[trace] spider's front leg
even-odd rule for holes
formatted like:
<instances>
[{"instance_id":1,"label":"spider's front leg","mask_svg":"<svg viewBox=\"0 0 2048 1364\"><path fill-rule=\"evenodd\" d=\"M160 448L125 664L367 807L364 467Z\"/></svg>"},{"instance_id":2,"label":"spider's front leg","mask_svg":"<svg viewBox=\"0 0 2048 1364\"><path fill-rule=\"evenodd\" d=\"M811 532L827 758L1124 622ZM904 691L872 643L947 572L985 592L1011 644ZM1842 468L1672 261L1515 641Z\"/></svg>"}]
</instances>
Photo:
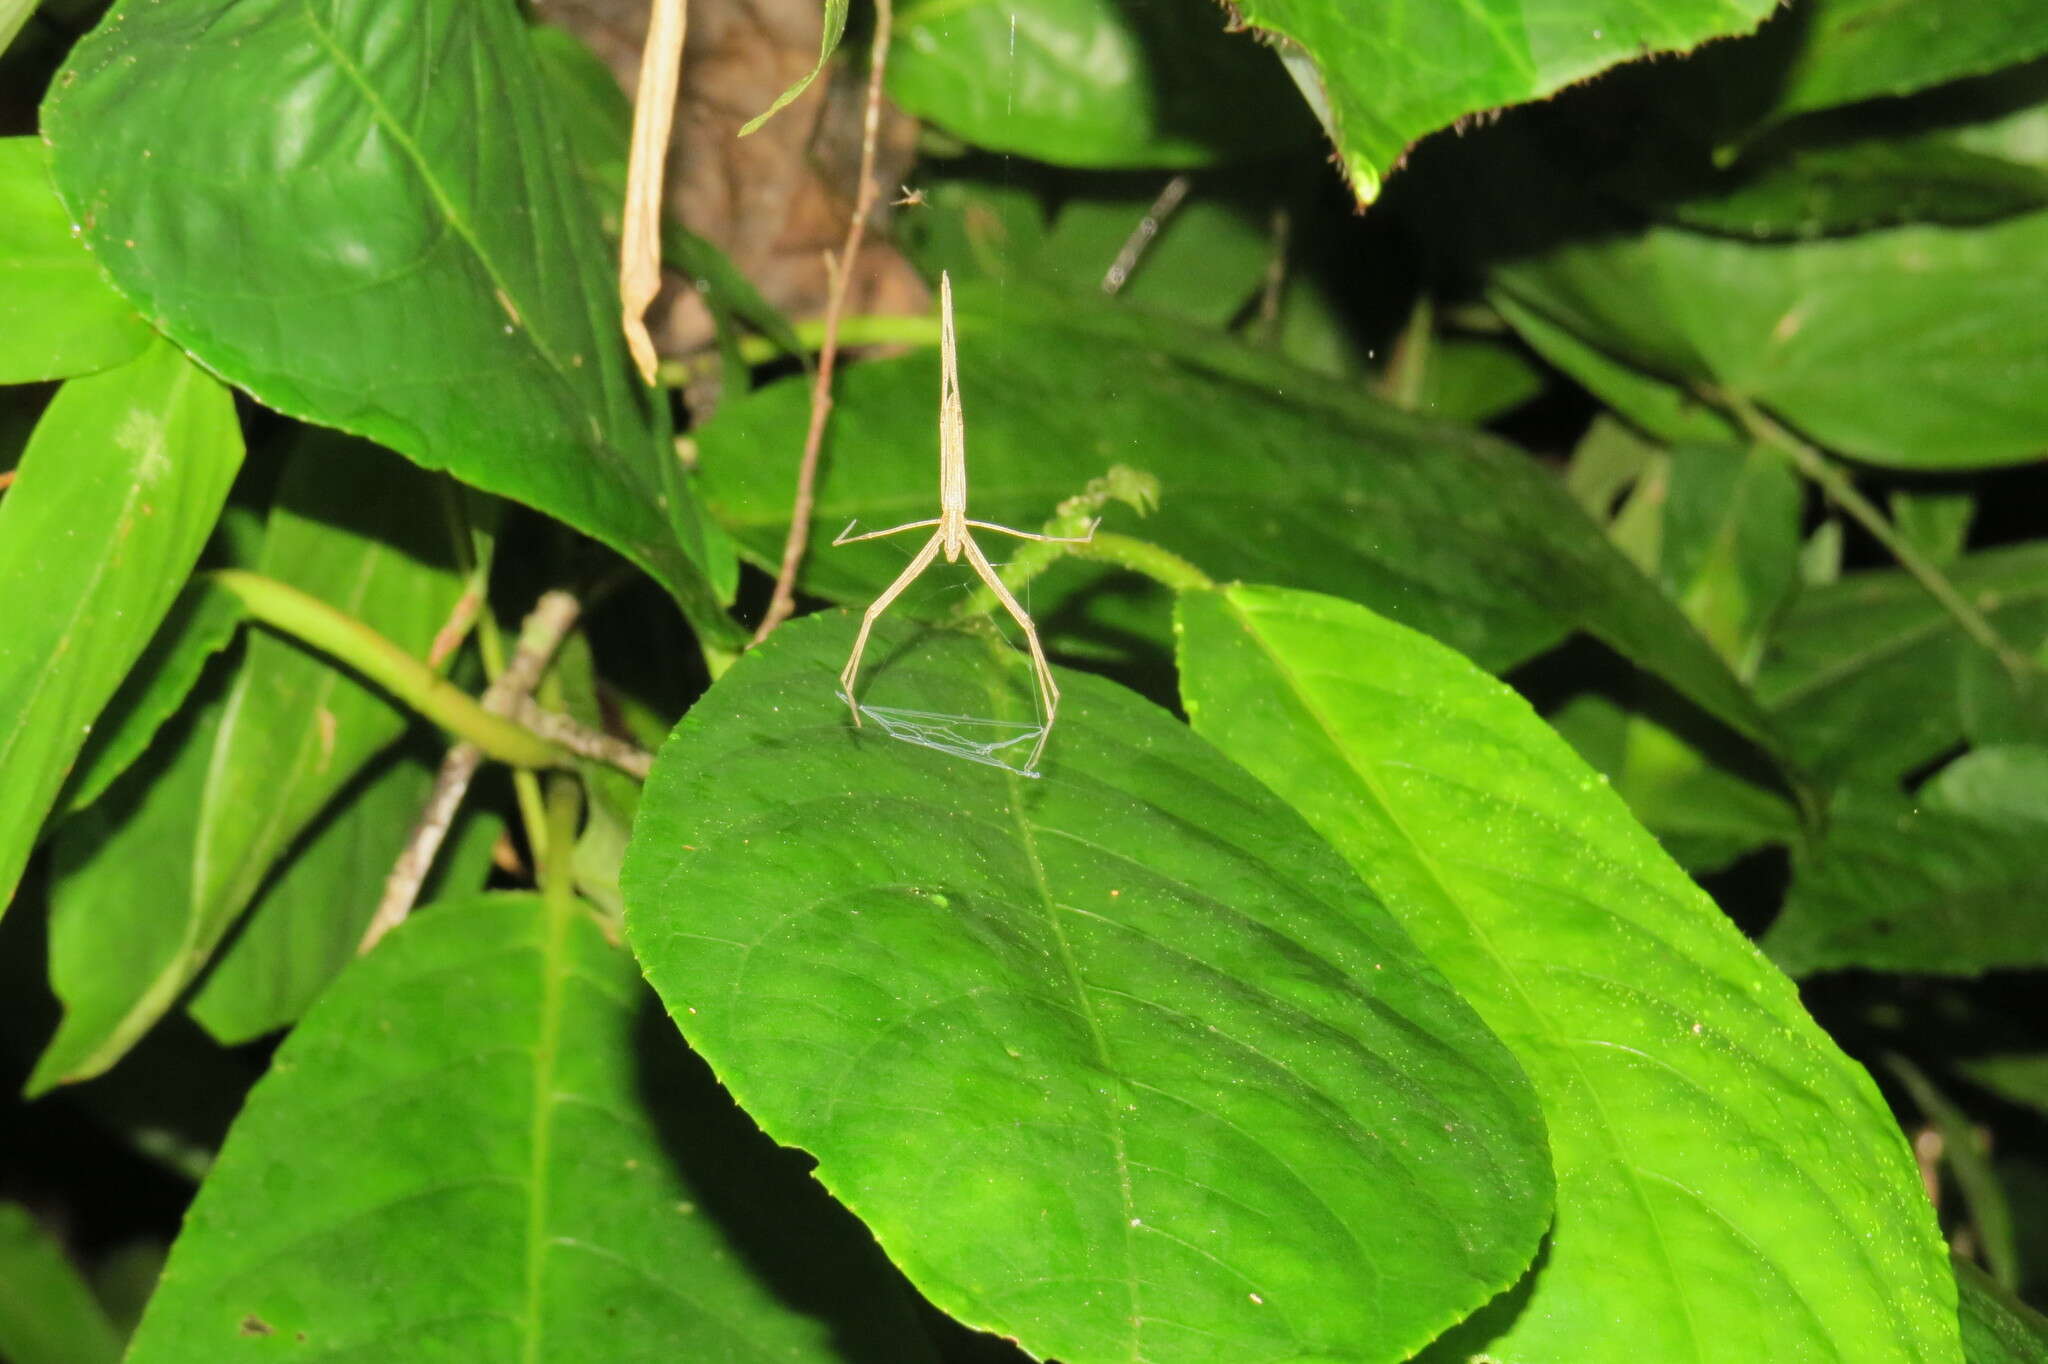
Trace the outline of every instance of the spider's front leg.
<instances>
[{"instance_id":1,"label":"spider's front leg","mask_svg":"<svg viewBox=\"0 0 2048 1364\"><path fill-rule=\"evenodd\" d=\"M850 709L854 727L862 727L862 720L854 689L865 648L874 623L902 592L930 565L942 546L944 536L942 531L934 534L890 586L871 603L864 616L849 659L840 676L841 692Z\"/></svg>"}]
</instances>

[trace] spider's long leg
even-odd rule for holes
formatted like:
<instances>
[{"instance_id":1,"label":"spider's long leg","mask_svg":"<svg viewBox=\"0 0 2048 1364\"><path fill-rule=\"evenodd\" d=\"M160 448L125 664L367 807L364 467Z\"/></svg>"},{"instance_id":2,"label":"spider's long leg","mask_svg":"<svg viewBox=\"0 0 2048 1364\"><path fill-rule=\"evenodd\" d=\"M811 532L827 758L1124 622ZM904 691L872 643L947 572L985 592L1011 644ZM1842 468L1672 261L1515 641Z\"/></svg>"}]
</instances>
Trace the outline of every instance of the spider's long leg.
<instances>
[{"instance_id":1,"label":"spider's long leg","mask_svg":"<svg viewBox=\"0 0 2048 1364\"><path fill-rule=\"evenodd\" d=\"M859 667L873 624L894 600L930 565L941 547L942 535L934 534L891 585L874 600L865 613L848 662L840 677L842 691L849 705L855 728L862 727L862 722L854 691Z\"/></svg>"},{"instance_id":2,"label":"spider's long leg","mask_svg":"<svg viewBox=\"0 0 2048 1364\"><path fill-rule=\"evenodd\" d=\"M1022 630L1026 638L1045 714L1039 738L1025 766L1025 772L1034 772L1047 741L1055 717L1059 692L1033 622L1001 580L976 542L971 537L964 540L964 550L970 565L986 586L993 592Z\"/></svg>"},{"instance_id":3,"label":"spider's long leg","mask_svg":"<svg viewBox=\"0 0 2048 1364\"><path fill-rule=\"evenodd\" d=\"M970 519L964 523L970 527L994 531L1020 539L1050 543L1082 544L1091 542L1098 522L1091 522L1085 535L1073 537L1059 537L1019 530L997 524Z\"/></svg>"},{"instance_id":4,"label":"spider's long leg","mask_svg":"<svg viewBox=\"0 0 2048 1364\"><path fill-rule=\"evenodd\" d=\"M930 518L900 525L886 529L852 535L847 534L855 523L851 523L831 544L836 547L857 542L890 536L905 530L935 526L941 523L939 518Z\"/></svg>"}]
</instances>

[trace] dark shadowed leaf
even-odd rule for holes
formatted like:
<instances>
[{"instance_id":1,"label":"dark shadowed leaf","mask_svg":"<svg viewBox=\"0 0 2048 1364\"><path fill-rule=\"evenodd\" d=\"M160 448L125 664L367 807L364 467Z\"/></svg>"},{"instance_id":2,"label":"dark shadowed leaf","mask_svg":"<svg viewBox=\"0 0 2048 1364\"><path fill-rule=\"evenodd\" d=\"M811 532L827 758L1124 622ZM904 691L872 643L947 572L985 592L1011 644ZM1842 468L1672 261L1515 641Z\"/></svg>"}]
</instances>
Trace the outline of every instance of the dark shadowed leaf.
<instances>
[{"instance_id":1,"label":"dark shadowed leaf","mask_svg":"<svg viewBox=\"0 0 2048 1364\"><path fill-rule=\"evenodd\" d=\"M106 282L98 263L72 230L71 220L49 180L48 150L37 137L0 138L0 384L64 378L97 371L135 358L153 335L127 301Z\"/></svg>"},{"instance_id":2,"label":"dark shadowed leaf","mask_svg":"<svg viewBox=\"0 0 2048 1364\"><path fill-rule=\"evenodd\" d=\"M1840 1053L1802 1008L1796 994L1519 696L1432 641L1345 601L1283 589L1244 586L1181 596L1183 693L1192 722L1290 800L1347 857L1527 1067L1544 1105L1558 1176L1558 1210L1547 1253L1527 1282L1456 1332L1439 1357L1599 1364L1681 1359L1722 1364L1797 1358L1855 1363L1958 1360L1953 1290L1936 1224L1903 1139L1868 1075Z\"/></svg>"},{"instance_id":3,"label":"dark shadowed leaf","mask_svg":"<svg viewBox=\"0 0 2048 1364\"><path fill-rule=\"evenodd\" d=\"M868 1295L867 1311L833 1323L791 1308L705 1206L723 1173L707 1160L706 1117L677 1103L674 1037L642 1028L649 1002L629 956L608 944L580 907L505 895L428 906L341 979L292 1034L251 1096L187 1219L129 1358L139 1364L211 1363L298 1353L335 1358L601 1364L622 1359L914 1363L927 1358L899 1298L837 1226L793 1218L809 1241L813 1273L842 1276Z\"/></svg>"},{"instance_id":4,"label":"dark shadowed leaf","mask_svg":"<svg viewBox=\"0 0 2048 1364\"><path fill-rule=\"evenodd\" d=\"M1755 244L1667 228L1569 245L1501 267L1494 276L1500 295L1577 338L1586 348L1657 378L1687 386L1710 385L1723 394L1767 407L1823 444L1871 462L1912 469L1978 468L2029 461L2048 449L2048 275L2048 213L2037 212L1978 227L1909 226L1823 241ZM1530 342L1551 354L1539 329Z\"/></svg>"},{"instance_id":5,"label":"dark shadowed leaf","mask_svg":"<svg viewBox=\"0 0 2048 1364\"><path fill-rule=\"evenodd\" d=\"M666 410L632 376L616 321L615 289L594 207L572 163L517 8L436 0L400 11L362 0L309 9L286 0L218 0L162 6L125 0L73 52L43 113L61 191L117 283L153 322L227 378L287 414L370 437L423 464L545 511L606 542L655 576L701 622L713 622L734 581L729 550L700 516L668 440Z\"/></svg>"},{"instance_id":6,"label":"dark shadowed leaf","mask_svg":"<svg viewBox=\"0 0 2048 1364\"><path fill-rule=\"evenodd\" d=\"M150 640L210 534L244 451L229 393L171 346L158 343L124 366L66 383L43 413L0 508L0 601L6 601L7 627L0 631L0 832L0 906L10 899L25 859L96 718Z\"/></svg>"},{"instance_id":7,"label":"dark shadowed leaf","mask_svg":"<svg viewBox=\"0 0 2048 1364\"><path fill-rule=\"evenodd\" d=\"M2048 1359L2048 1320L1960 1256L1954 1262L1959 1294L1959 1316L1966 1364L2039 1364Z\"/></svg>"},{"instance_id":8,"label":"dark shadowed leaf","mask_svg":"<svg viewBox=\"0 0 2048 1364\"><path fill-rule=\"evenodd\" d=\"M1912 972L1975 974L1991 968L2048 965L2048 924L2039 908L2048 891L2048 867L2040 853L2048 832L2048 784L2040 750L1993 749L1967 755L1909 799L1893 790L1858 783L1838 798L1824 839L1798 866L1783 911L1763 939L1765 950L1796 976L1851 966Z\"/></svg>"},{"instance_id":9,"label":"dark shadowed leaf","mask_svg":"<svg viewBox=\"0 0 2048 1364\"><path fill-rule=\"evenodd\" d=\"M1886 782L1937 758L1965 736L1975 688L2013 700L2014 682L1926 591L1901 569L1848 574L1836 583L1803 591L1771 635L1757 683L1758 695L1775 716L1799 760L1827 783L1854 775ZM2016 648L2030 655L2048 641L2048 546L2034 544L1967 555L1948 569L1955 584Z\"/></svg>"},{"instance_id":10,"label":"dark shadowed leaf","mask_svg":"<svg viewBox=\"0 0 2048 1364\"><path fill-rule=\"evenodd\" d=\"M12 1202L0 1204L0 1352L12 1364L112 1364L121 1357L121 1342L113 1326L57 1240L22 1206Z\"/></svg>"},{"instance_id":11,"label":"dark shadowed leaf","mask_svg":"<svg viewBox=\"0 0 2048 1364\"><path fill-rule=\"evenodd\" d=\"M742 659L682 721L649 777L625 870L628 938L680 1028L771 1135L814 1154L820 1180L860 1215L915 1284L944 1311L1072 1364L1271 1359L1400 1360L1504 1286L1524 1267L1547 1217L1548 1167L1527 1088L1500 1049L1336 857L1294 816L1159 709L1093 676L1069 673L1041 780L852 727L832 685L854 623L835 612L797 622ZM871 646L863 697L945 715L1015 720L1029 715L1028 674L992 653L985 639L884 623Z\"/></svg>"}]
</instances>

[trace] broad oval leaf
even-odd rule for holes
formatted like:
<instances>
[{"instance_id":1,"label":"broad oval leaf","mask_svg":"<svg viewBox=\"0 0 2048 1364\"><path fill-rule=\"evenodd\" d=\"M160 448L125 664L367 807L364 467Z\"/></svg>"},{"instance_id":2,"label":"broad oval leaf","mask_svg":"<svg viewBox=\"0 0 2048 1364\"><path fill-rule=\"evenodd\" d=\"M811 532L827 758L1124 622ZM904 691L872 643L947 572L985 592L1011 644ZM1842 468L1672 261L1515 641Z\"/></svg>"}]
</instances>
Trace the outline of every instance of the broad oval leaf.
<instances>
[{"instance_id":1,"label":"broad oval leaf","mask_svg":"<svg viewBox=\"0 0 2048 1364\"><path fill-rule=\"evenodd\" d=\"M1547 1217L1548 1165L1528 1089L1503 1052L1344 866L1300 821L1158 709L1100 678L1069 673L1041 781L853 728L832 684L854 623L839 612L791 624L740 662L683 718L648 779L623 876L629 942L682 1030L769 1134L814 1154L819 1179L867 1222L910 1279L946 1312L1064 1361L1400 1360L1492 1295L1524 1267ZM1029 715L1028 675L975 636L920 633L885 619L870 643L864 695L888 692L921 712L1012 720Z\"/></svg>"},{"instance_id":2,"label":"broad oval leaf","mask_svg":"<svg viewBox=\"0 0 2048 1364\"><path fill-rule=\"evenodd\" d=\"M667 438L666 410L633 379L616 322L615 290L594 208L570 161L525 27L515 7L436 0L399 10L367 0L308 7L283 0L123 1L74 50L43 112L60 188L116 282L152 321L225 377L284 413L375 439L424 465L538 508L611 545L660 580L700 624L715 623L734 582L728 547L700 515Z\"/></svg>"},{"instance_id":3,"label":"broad oval leaf","mask_svg":"<svg viewBox=\"0 0 2048 1364\"><path fill-rule=\"evenodd\" d=\"M1120 462L1159 476L1161 508L1141 524L1113 511L1105 528L1139 535L1186 557L1214 578L1258 578L1343 592L1440 637L1493 668L1520 662L1577 624L1670 682L1737 731L1771 744L1768 719L1668 598L1624 559L1551 476L1515 448L1459 427L1414 416L1207 331L1125 310L1041 295L1020 286L958 290L971 515L1026 530L1037 529L1059 501ZM935 512L937 356L927 351L850 368L839 381L803 586L842 603L870 600L900 572L905 554L891 541L833 550L822 543L851 519L878 528ZM725 405L698 436L707 500L755 561L777 562L789 508L785 450L799 448L809 406L806 386L788 379ZM1062 606L1085 603L1097 620L1067 638L1122 633L1166 645L1166 594L1081 559L1067 559L1032 584L1032 607L1059 638Z\"/></svg>"},{"instance_id":4,"label":"broad oval leaf","mask_svg":"<svg viewBox=\"0 0 2048 1364\"><path fill-rule=\"evenodd\" d=\"M1360 204L1376 198L1382 181L1417 139L1469 115L1544 97L1618 63L1661 51L1683 51L1711 39L1747 32L1773 12L1776 0L1671 0L1652 6L1629 0L1377 0L1344 4L1329 0L1240 0L1235 9L1248 24L1282 41L1289 67L1336 146L1338 159Z\"/></svg>"},{"instance_id":5,"label":"broad oval leaf","mask_svg":"<svg viewBox=\"0 0 2048 1364\"><path fill-rule=\"evenodd\" d=\"M900 8L886 74L890 98L905 110L981 147L1020 154L1055 164L1098 168L1191 167L1309 139L1314 135L1275 57L1251 39L1227 33L1225 11L1168 0L1023 0L1003 5L917 0Z\"/></svg>"},{"instance_id":6,"label":"broad oval leaf","mask_svg":"<svg viewBox=\"0 0 2048 1364\"><path fill-rule=\"evenodd\" d=\"M44 411L0 506L0 599L8 603L6 628L0 631L0 872L0 906L11 897L23 864L97 716L149 642L212 530L244 452L230 394L170 345L154 343L136 360L103 373L67 382Z\"/></svg>"},{"instance_id":7,"label":"broad oval leaf","mask_svg":"<svg viewBox=\"0 0 2048 1364\"><path fill-rule=\"evenodd\" d=\"M1944 1249L1906 1144L1867 1074L1841 1054L1801 1007L1796 993L1629 817L1619 800L1515 694L1439 645L1349 602L1273 587L1182 595L1183 694L1194 724L1290 800L1343 852L1527 1067L1543 1103L1558 1174L1558 1213L1546 1256L1524 1287L1456 1333L1457 1350L1508 1364L1634 1364L1638 1361L1957 1361L1955 1302Z\"/></svg>"},{"instance_id":8,"label":"broad oval leaf","mask_svg":"<svg viewBox=\"0 0 2048 1364\"><path fill-rule=\"evenodd\" d=\"M48 150L37 137L0 138L0 384L75 377L134 359L150 341L152 332L127 301L107 283L94 256L84 248L50 182Z\"/></svg>"},{"instance_id":9,"label":"broad oval leaf","mask_svg":"<svg viewBox=\"0 0 2048 1364\"><path fill-rule=\"evenodd\" d=\"M418 1361L524 1360L542 1364L647 1360L894 1364L928 1357L892 1284L845 1249L845 1228L802 1216L790 1219L814 1244L817 1273L838 1273L870 1299L866 1317L830 1324L785 1305L791 1285L764 1282L736 1240L705 1207L721 1190L692 1180L719 1173L703 1117L676 1104L674 1067L644 1053L641 1026L647 999L628 955L610 945L580 907L492 895L427 907L349 971L291 1035L248 1100L192 1209L127 1359L136 1364L204 1364L292 1355Z\"/></svg>"}]
</instances>

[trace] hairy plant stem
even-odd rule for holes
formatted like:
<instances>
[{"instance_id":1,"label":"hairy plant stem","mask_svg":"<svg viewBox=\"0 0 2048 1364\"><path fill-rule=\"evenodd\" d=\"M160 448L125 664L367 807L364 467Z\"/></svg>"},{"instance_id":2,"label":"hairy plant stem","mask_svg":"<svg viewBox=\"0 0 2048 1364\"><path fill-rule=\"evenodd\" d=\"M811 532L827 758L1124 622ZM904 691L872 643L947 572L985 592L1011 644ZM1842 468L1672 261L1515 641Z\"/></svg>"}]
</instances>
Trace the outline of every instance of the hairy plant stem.
<instances>
[{"instance_id":1,"label":"hairy plant stem","mask_svg":"<svg viewBox=\"0 0 2048 1364\"><path fill-rule=\"evenodd\" d=\"M2001 635L1985 615L1969 602L1944 572L1898 531L1887 516L1857 489L1848 473L1821 451L1741 397L1716 394L1719 405L1732 413L1751 438L1784 452L1804 476L1873 536L1916 581L1953 617L1966 634L1992 654L2016 681L2026 682L2035 672L2033 664Z\"/></svg>"}]
</instances>

